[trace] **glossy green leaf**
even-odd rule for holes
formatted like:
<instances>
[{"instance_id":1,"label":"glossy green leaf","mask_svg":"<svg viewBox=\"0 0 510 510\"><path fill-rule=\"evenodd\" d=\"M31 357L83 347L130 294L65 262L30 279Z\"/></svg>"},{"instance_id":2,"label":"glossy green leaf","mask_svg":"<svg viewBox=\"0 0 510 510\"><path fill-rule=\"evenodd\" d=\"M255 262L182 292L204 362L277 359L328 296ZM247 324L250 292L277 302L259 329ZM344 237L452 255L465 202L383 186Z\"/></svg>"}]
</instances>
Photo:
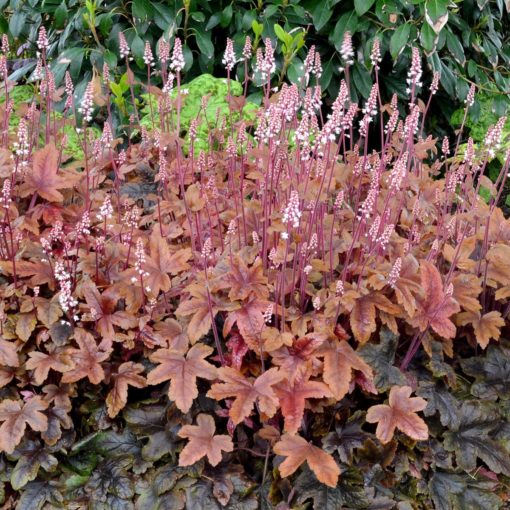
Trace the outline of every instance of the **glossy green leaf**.
<instances>
[{"instance_id":1,"label":"glossy green leaf","mask_svg":"<svg viewBox=\"0 0 510 510\"><path fill-rule=\"evenodd\" d=\"M195 34L196 41L198 46L200 50L207 60L211 60L214 55L214 46L211 41L210 32L205 32L197 31Z\"/></svg>"},{"instance_id":2,"label":"glossy green leaf","mask_svg":"<svg viewBox=\"0 0 510 510\"><path fill-rule=\"evenodd\" d=\"M55 28L59 29L64 27L65 23L68 18L69 11L68 10L65 1L63 1L57 8L54 13L55 23Z\"/></svg>"},{"instance_id":3,"label":"glossy green leaf","mask_svg":"<svg viewBox=\"0 0 510 510\"><path fill-rule=\"evenodd\" d=\"M214 13L213 15L209 17L206 25L205 30L208 31L212 29L217 26L220 22L221 21L221 17L220 13Z\"/></svg>"},{"instance_id":4,"label":"glossy green leaf","mask_svg":"<svg viewBox=\"0 0 510 510\"><path fill-rule=\"evenodd\" d=\"M194 20L199 22L202 23L204 22L206 18L204 13L203 12L195 11L190 14L190 17Z\"/></svg>"},{"instance_id":5,"label":"glossy green leaf","mask_svg":"<svg viewBox=\"0 0 510 510\"><path fill-rule=\"evenodd\" d=\"M226 27L231 23L233 14L233 9L232 4L230 4L225 7L221 13L221 17L220 18L222 27Z\"/></svg>"},{"instance_id":6,"label":"glossy green leaf","mask_svg":"<svg viewBox=\"0 0 510 510\"><path fill-rule=\"evenodd\" d=\"M436 43L437 39L437 35L430 25L427 23L423 23L420 33L420 40L425 51L430 52L434 50Z\"/></svg>"},{"instance_id":7,"label":"glossy green leaf","mask_svg":"<svg viewBox=\"0 0 510 510\"><path fill-rule=\"evenodd\" d=\"M449 0L427 0L425 3L425 7L427 14L427 16L431 19L433 23L437 22L440 18L446 14L448 10Z\"/></svg>"},{"instance_id":8,"label":"glossy green leaf","mask_svg":"<svg viewBox=\"0 0 510 510\"><path fill-rule=\"evenodd\" d=\"M21 10L16 10L12 15L9 24L9 30L12 36L16 38L20 36L25 26L27 18L26 14Z\"/></svg>"},{"instance_id":9,"label":"glossy green leaf","mask_svg":"<svg viewBox=\"0 0 510 510\"><path fill-rule=\"evenodd\" d=\"M396 59L400 53L401 53L408 41L410 33L411 25L406 23L399 26L394 32L391 37L390 42L390 51L392 58Z\"/></svg>"},{"instance_id":10,"label":"glossy green leaf","mask_svg":"<svg viewBox=\"0 0 510 510\"><path fill-rule=\"evenodd\" d=\"M354 5L356 12L358 16L362 16L368 11L369 11L375 2L375 0L354 0Z\"/></svg>"},{"instance_id":11,"label":"glossy green leaf","mask_svg":"<svg viewBox=\"0 0 510 510\"><path fill-rule=\"evenodd\" d=\"M355 33L358 26L359 20L358 16L354 10L353 10L342 15L336 24L334 29L329 39L330 41L335 47L337 51L340 51L342 45L343 39L345 32Z\"/></svg>"},{"instance_id":12,"label":"glossy green leaf","mask_svg":"<svg viewBox=\"0 0 510 510\"><path fill-rule=\"evenodd\" d=\"M153 8L151 2L148 0L133 0L132 5L132 11L133 17L143 19L150 17L153 13Z\"/></svg>"},{"instance_id":13,"label":"glossy green leaf","mask_svg":"<svg viewBox=\"0 0 510 510\"><path fill-rule=\"evenodd\" d=\"M450 52L458 63L463 66L466 61L464 50L457 37L449 29L445 31L446 35L447 46Z\"/></svg>"},{"instance_id":14,"label":"glossy green leaf","mask_svg":"<svg viewBox=\"0 0 510 510\"><path fill-rule=\"evenodd\" d=\"M356 62L352 68L352 79L356 89L360 92L363 97L368 98L372 87L373 83L370 73L366 69L365 67Z\"/></svg>"},{"instance_id":15,"label":"glossy green leaf","mask_svg":"<svg viewBox=\"0 0 510 510\"><path fill-rule=\"evenodd\" d=\"M331 18L333 14L333 9L328 8L324 3L318 3L312 13L312 17L315 28L319 33L322 29L328 22Z\"/></svg>"}]
</instances>

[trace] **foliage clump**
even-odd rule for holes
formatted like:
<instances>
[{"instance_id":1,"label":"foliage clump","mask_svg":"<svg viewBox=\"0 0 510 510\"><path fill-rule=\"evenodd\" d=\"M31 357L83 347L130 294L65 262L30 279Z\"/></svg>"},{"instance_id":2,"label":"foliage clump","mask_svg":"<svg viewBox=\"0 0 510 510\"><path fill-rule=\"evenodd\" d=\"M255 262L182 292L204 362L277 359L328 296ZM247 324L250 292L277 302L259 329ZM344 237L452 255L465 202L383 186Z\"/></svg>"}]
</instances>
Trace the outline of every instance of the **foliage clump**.
<instances>
[{"instance_id":1,"label":"foliage clump","mask_svg":"<svg viewBox=\"0 0 510 510\"><path fill-rule=\"evenodd\" d=\"M149 128L137 126L137 101L127 105L130 127L141 128L139 143L112 124L111 76L107 72L88 84L83 99L76 105L72 80L66 80L64 112L76 112L84 159L72 162L65 158L66 140L58 123L49 122L56 99L45 55L45 33L38 37L42 54L38 101L20 122L16 133L2 137L0 260L0 465L1 499L22 509L78 505L93 508L245 508L272 507L496 509L507 506L510 467L508 342L504 340L510 306L510 222L498 207L510 164L508 153L494 184L483 173L502 140L501 121L489 129L484 143L458 159L458 144L424 135L424 125L435 86L420 101L421 55L414 48L406 102L399 111L396 95L384 105L378 87L377 65L369 99L360 106L350 98L348 80L343 80L331 109L324 115L318 76L322 68L311 48L304 79L273 92L270 79L275 70L270 40L253 71L259 76L264 100L254 121L242 117L243 101L228 101L229 124L212 127L215 143L186 153L180 127L184 97L169 92L181 84L182 56L178 42L169 58L158 63L165 82L162 89L151 86L160 119ZM207 120L205 106L190 121L187 138L194 143L193 127ZM89 126L95 117L106 119L99 137ZM479 197L482 184L490 192L487 202ZM149 77L153 61L145 50ZM12 110L1 107L7 123Z\"/></svg>"}]
</instances>

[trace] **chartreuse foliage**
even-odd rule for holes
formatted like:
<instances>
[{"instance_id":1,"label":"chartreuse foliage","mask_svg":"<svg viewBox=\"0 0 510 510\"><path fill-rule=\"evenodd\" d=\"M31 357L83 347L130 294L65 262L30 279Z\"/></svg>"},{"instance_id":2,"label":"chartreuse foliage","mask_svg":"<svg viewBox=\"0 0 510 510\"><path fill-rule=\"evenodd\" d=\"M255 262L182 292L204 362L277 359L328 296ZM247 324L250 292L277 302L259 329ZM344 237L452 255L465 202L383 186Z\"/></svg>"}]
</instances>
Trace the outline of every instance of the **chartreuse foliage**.
<instances>
[{"instance_id":1,"label":"chartreuse foliage","mask_svg":"<svg viewBox=\"0 0 510 510\"><path fill-rule=\"evenodd\" d=\"M313 80L321 73L313 51L300 81L273 91L269 80L261 89L264 99L256 112L250 111L236 82L223 82L204 75L185 92L178 69L162 89L147 83L150 124L139 125L136 93L127 74L126 103L132 105L127 126L121 124L124 93L98 74L88 85L83 101L77 103L70 77L64 91L54 88L45 58L30 111L23 103L0 111L5 126L18 114L18 127L0 136L0 504L22 510L54 508L127 509L356 509L495 510L508 508L510 473L510 370L508 334L510 301L510 222L498 206L510 162L507 157L493 184L485 175L489 157L501 142L502 132L492 127L482 143L461 158L454 144L425 135L428 98L416 99L421 62L417 51L409 75L411 90L400 110L396 96L386 105L375 83L366 104L353 103L344 79L332 106L323 103ZM81 160L67 158L69 142L53 109L60 101L84 151ZM273 67L269 43L257 73ZM211 120L208 101L220 109L219 120ZM199 151L183 149L192 139L202 144ZM90 128L93 119L104 122L101 133ZM489 193L487 203L479 198L482 184Z\"/></svg>"},{"instance_id":2,"label":"chartreuse foliage","mask_svg":"<svg viewBox=\"0 0 510 510\"><path fill-rule=\"evenodd\" d=\"M208 74L204 74L183 85L184 92L182 108L180 118L181 122L180 126L183 133L186 134L184 149L188 152L190 143L189 130L191 122L195 119L200 119L196 126L197 135L194 141L194 150L198 153L207 150L210 144L216 141L210 137L214 130L221 127L227 132L233 124L241 119L247 122L254 122L258 106L251 102L243 102L241 112L239 108L232 110L230 103L235 97L240 98L243 94L243 87L239 82L232 80L228 86L226 78L216 78ZM141 125L150 129L159 124L160 116L157 110L157 98L148 94L142 94L145 104L141 110ZM174 89L170 95L174 100L177 96L178 90Z\"/></svg>"},{"instance_id":3,"label":"chartreuse foliage","mask_svg":"<svg viewBox=\"0 0 510 510\"><path fill-rule=\"evenodd\" d=\"M37 89L32 85L18 85L8 92L8 98L12 101L15 114L9 118L9 128L12 134L15 134L19 124L20 117L25 116L31 103L36 99L34 95ZM67 137L66 154L76 159L80 159L84 157L82 142L75 129L75 122L72 116L68 120L64 121L61 113L55 110L53 113L55 123L61 125L62 133ZM3 89L0 93L0 102L5 103L5 92ZM91 128L97 136L99 132L96 127ZM42 142L44 139L41 134Z\"/></svg>"}]
</instances>

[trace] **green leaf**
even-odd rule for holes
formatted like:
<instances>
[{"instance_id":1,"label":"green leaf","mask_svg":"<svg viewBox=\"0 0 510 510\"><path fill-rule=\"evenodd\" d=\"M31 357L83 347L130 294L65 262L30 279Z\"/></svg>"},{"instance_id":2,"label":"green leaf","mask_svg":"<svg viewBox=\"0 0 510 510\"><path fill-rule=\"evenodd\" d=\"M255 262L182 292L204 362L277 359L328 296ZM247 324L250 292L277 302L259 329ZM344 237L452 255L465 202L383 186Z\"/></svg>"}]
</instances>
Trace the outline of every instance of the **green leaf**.
<instances>
[{"instance_id":1,"label":"green leaf","mask_svg":"<svg viewBox=\"0 0 510 510\"><path fill-rule=\"evenodd\" d=\"M55 28L60 29L64 27L65 23L68 18L68 10L65 1L63 1L57 8L54 13L54 18Z\"/></svg>"},{"instance_id":2,"label":"green leaf","mask_svg":"<svg viewBox=\"0 0 510 510\"><path fill-rule=\"evenodd\" d=\"M365 492L361 475L357 475L354 471L349 471L343 472L338 484L334 489L319 482L309 468L305 466L292 486L296 492L298 503L302 504L309 499L313 500L313 509L338 509L346 507L355 508L367 508L370 502L368 496Z\"/></svg>"},{"instance_id":3,"label":"green leaf","mask_svg":"<svg viewBox=\"0 0 510 510\"><path fill-rule=\"evenodd\" d=\"M485 356L476 356L472 358L461 360L461 365L464 372L468 375L475 378L475 381L471 388L471 394L483 400L510 399L510 351L507 347L490 345Z\"/></svg>"},{"instance_id":4,"label":"green leaf","mask_svg":"<svg viewBox=\"0 0 510 510\"><path fill-rule=\"evenodd\" d=\"M142 59L144 54L145 44L143 40L137 35L135 35L131 42L131 50L133 54L133 56L137 59Z\"/></svg>"},{"instance_id":5,"label":"green leaf","mask_svg":"<svg viewBox=\"0 0 510 510\"><path fill-rule=\"evenodd\" d=\"M463 66L466 62L466 59L463 47L458 38L451 32L449 28L445 30L446 36L446 40L448 49L458 63Z\"/></svg>"},{"instance_id":6,"label":"green leaf","mask_svg":"<svg viewBox=\"0 0 510 510\"><path fill-rule=\"evenodd\" d=\"M391 37L390 42L390 53L393 58L396 59L403 49L408 41L410 33L411 25L406 23L399 26L394 32Z\"/></svg>"},{"instance_id":7,"label":"green leaf","mask_svg":"<svg viewBox=\"0 0 510 510\"><path fill-rule=\"evenodd\" d=\"M446 378L446 380L450 386L456 386L456 374L451 364L444 361L443 344L438 341L430 340L431 355L430 359L427 363L427 366L432 374L436 378Z\"/></svg>"},{"instance_id":8,"label":"green leaf","mask_svg":"<svg viewBox=\"0 0 510 510\"><path fill-rule=\"evenodd\" d=\"M115 82L110 82L110 88L114 95L119 98L123 96L123 92L119 84L113 83Z\"/></svg>"},{"instance_id":9,"label":"green leaf","mask_svg":"<svg viewBox=\"0 0 510 510\"><path fill-rule=\"evenodd\" d=\"M274 28L275 33L280 41L281 41L285 44L286 44L289 49L292 42L292 36L287 33L280 25L276 24L275 23Z\"/></svg>"},{"instance_id":10,"label":"green leaf","mask_svg":"<svg viewBox=\"0 0 510 510\"><path fill-rule=\"evenodd\" d=\"M457 464L460 468L466 471L476 470L478 457L495 473L501 473L510 476L510 454L501 443L490 436L500 425L501 419L495 407L478 401L464 401L460 411L460 421L458 426L452 426L450 431L444 432L444 446L447 451L455 452Z\"/></svg>"},{"instance_id":11,"label":"green leaf","mask_svg":"<svg viewBox=\"0 0 510 510\"><path fill-rule=\"evenodd\" d=\"M151 434L148 438L148 442L142 449L142 456L145 460L154 462L160 459L166 454L170 454L174 455L178 448L177 444L179 439L176 434L177 430L166 429L162 431Z\"/></svg>"},{"instance_id":12,"label":"green leaf","mask_svg":"<svg viewBox=\"0 0 510 510\"><path fill-rule=\"evenodd\" d=\"M456 79L451 69L441 60L441 72L440 81L442 85L446 91L450 96L455 97L456 89L455 85L456 83Z\"/></svg>"},{"instance_id":13,"label":"green leaf","mask_svg":"<svg viewBox=\"0 0 510 510\"><path fill-rule=\"evenodd\" d=\"M427 52L432 52L434 49L437 42L437 35L430 25L426 22L422 24L420 35L420 40L422 44L423 49Z\"/></svg>"},{"instance_id":14,"label":"green leaf","mask_svg":"<svg viewBox=\"0 0 510 510\"><path fill-rule=\"evenodd\" d=\"M13 457L18 459L17 463L12 472L10 481L13 488L17 490L23 487L29 482L35 479L38 473L40 467L49 472L54 470L58 464L57 459L45 448L40 446L39 442L31 441L27 441L15 450Z\"/></svg>"},{"instance_id":15,"label":"green leaf","mask_svg":"<svg viewBox=\"0 0 510 510\"><path fill-rule=\"evenodd\" d=\"M117 54L109 50L105 50L103 54L103 58L104 60L110 68L111 69L115 68L117 65Z\"/></svg>"},{"instance_id":16,"label":"green leaf","mask_svg":"<svg viewBox=\"0 0 510 510\"><path fill-rule=\"evenodd\" d=\"M479 481L475 478L467 475L462 475L437 471L432 477L429 483L429 487L435 510L497 510L502 507L503 501L493 492L498 484L490 480L484 481Z\"/></svg>"},{"instance_id":17,"label":"green leaf","mask_svg":"<svg viewBox=\"0 0 510 510\"><path fill-rule=\"evenodd\" d=\"M365 421L365 412L358 411L344 424L337 423L335 426L335 432L331 432L325 436L322 442L323 448L327 453L338 452L341 462L352 464L352 453L354 449L362 446L365 439L369 437L361 428Z\"/></svg>"},{"instance_id":18,"label":"green leaf","mask_svg":"<svg viewBox=\"0 0 510 510\"><path fill-rule=\"evenodd\" d=\"M210 16L206 25L205 30L208 31L215 27L219 24L221 19L221 15L218 13L214 13L214 14Z\"/></svg>"},{"instance_id":19,"label":"green leaf","mask_svg":"<svg viewBox=\"0 0 510 510\"><path fill-rule=\"evenodd\" d=\"M108 459L104 461L95 469L85 487L85 491L90 494L92 501L103 502L110 503L99 508L106 508L111 505L115 508L132 508L130 501L134 494L134 486L133 481L126 470L132 466L132 460L127 456Z\"/></svg>"},{"instance_id":20,"label":"green leaf","mask_svg":"<svg viewBox=\"0 0 510 510\"><path fill-rule=\"evenodd\" d=\"M447 14L448 10L449 0L427 0L425 3L425 7L427 15L432 21L435 24L443 15Z\"/></svg>"},{"instance_id":21,"label":"green leaf","mask_svg":"<svg viewBox=\"0 0 510 510\"><path fill-rule=\"evenodd\" d=\"M232 4L228 4L223 10L221 14L221 26L225 28L226 27L228 27L231 22L233 14L233 9Z\"/></svg>"},{"instance_id":22,"label":"green leaf","mask_svg":"<svg viewBox=\"0 0 510 510\"><path fill-rule=\"evenodd\" d=\"M135 509L138 510L181 510L185 507L186 501L184 492L179 490L159 492L159 487L154 484L150 484L148 488L144 488L136 502Z\"/></svg>"},{"instance_id":23,"label":"green leaf","mask_svg":"<svg viewBox=\"0 0 510 510\"><path fill-rule=\"evenodd\" d=\"M354 0L354 5L356 12L358 16L363 16L372 6L375 2L375 0Z\"/></svg>"},{"instance_id":24,"label":"green leaf","mask_svg":"<svg viewBox=\"0 0 510 510\"><path fill-rule=\"evenodd\" d=\"M192 12L190 15L191 18L196 21L202 23L205 21L205 14L202 12L201 12L195 11L197 12ZM206 29L207 30L208 30L207 26Z\"/></svg>"},{"instance_id":25,"label":"green leaf","mask_svg":"<svg viewBox=\"0 0 510 510\"><path fill-rule=\"evenodd\" d=\"M328 8L323 2L318 2L316 6L312 13L312 17L315 28L317 32L320 32L323 27L327 24L331 17L333 13L333 9Z\"/></svg>"},{"instance_id":26,"label":"green leaf","mask_svg":"<svg viewBox=\"0 0 510 510\"><path fill-rule=\"evenodd\" d=\"M356 88L361 94L363 97L367 98L370 94L373 83L372 82L371 76L364 66L356 62L352 69L352 76L353 82Z\"/></svg>"},{"instance_id":27,"label":"green leaf","mask_svg":"<svg viewBox=\"0 0 510 510\"><path fill-rule=\"evenodd\" d=\"M124 409L123 414L130 430L137 435L148 436L163 429L166 421L166 411L167 407L162 405L143 405L137 408L129 406Z\"/></svg>"},{"instance_id":28,"label":"green leaf","mask_svg":"<svg viewBox=\"0 0 510 510\"><path fill-rule=\"evenodd\" d=\"M359 19L354 9L342 15L336 24L334 29L332 33L329 38L329 40L335 47L337 51L341 50L343 39L345 32L355 33L358 26Z\"/></svg>"},{"instance_id":29,"label":"green leaf","mask_svg":"<svg viewBox=\"0 0 510 510\"><path fill-rule=\"evenodd\" d=\"M430 380L421 380L416 393L427 401L427 406L424 411L425 416L432 416L437 412L439 412L440 421L443 426L450 428L458 427L460 423L460 402L456 399L445 385L440 381Z\"/></svg>"},{"instance_id":30,"label":"green leaf","mask_svg":"<svg viewBox=\"0 0 510 510\"><path fill-rule=\"evenodd\" d=\"M278 12L279 8L279 6L277 5L271 4L264 8L264 17L267 19L272 17Z\"/></svg>"},{"instance_id":31,"label":"green leaf","mask_svg":"<svg viewBox=\"0 0 510 510\"><path fill-rule=\"evenodd\" d=\"M304 72L303 63L300 59L294 58L289 66L287 73L288 79L293 83L298 83L300 79L304 76Z\"/></svg>"},{"instance_id":32,"label":"green leaf","mask_svg":"<svg viewBox=\"0 0 510 510\"><path fill-rule=\"evenodd\" d=\"M262 35L263 29L263 25L255 20L253 20L252 25L252 29L256 36L259 37Z\"/></svg>"},{"instance_id":33,"label":"green leaf","mask_svg":"<svg viewBox=\"0 0 510 510\"><path fill-rule=\"evenodd\" d=\"M196 42L201 52L205 57L206 59L211 60L214 55L214 46L211 40L211 33L202 32L197 30L195 33Z\"/></svg>"},{"instance_id":34,"label":"green leaf","mask_svg":"<svg viewBox=\"0 0 510 510\"><path fill-rule=\"evenodd\" d=\"M121 433L112 431L101 432L95 435L93 442L97 451L111 458L112 457L123 456L129 454L137 454L140 450L140 444L137 440L136 437L127 430L125 430Z\"/></svg>"},{"instance_id":35,"label":"green leaf","mask_svg":"<svg viewBox=\"0 0 510 510\"><path fill-rule=\"evenodd\" d=\"M386 328L381 330L379 344L374 344L368 343L364 345L358 350L358 354L374 369L375 374L374 383L378 390L384 392L394 385L406 385L407 381L404 375L398 367L394 366L395 355L398 344L398 337Z\"/></svg>"},{"instance_id":36,"label":"green leaf","mask_svg":"<svg viewBox=\"0 0 510 510\"><path fill-rule=\"evenodd\" d=\"M22 493L16 505L16 510L41 510L46 502L57 508L62 508L62 504L64 499L58 488L60 483L56 481L49 481L47 482L30 482Z\"/></svg>"},{"instance_id":37,"label":"green leaf","mask_svg":"<svg viewBox=\"0 0 510 510\"><path fill-rule=\"evenodd\" d=\"M97 20L99 20L99 29L102 35L106 37L107 36L111 33L111 30L113 26L113 14L111 13L106 13L108 14L101 15L97 17Z\"/></svg>"},{"instance_id":38,"label":"green leaf","mask_svg":"<svg viewBox=\"0 0 510 510\"><path fill-rule=\"evenodd\" d=\"M139 18L143 20L152 16L153 14L153 8L151 2L148 0L133 0L132 5L132 14L134 18Z\"/></svg>"},{"instance_id":39,"label":"green leaf","mask_svg":"<svg viewBox=\"0 0 510 510\"><path fill-rule=\"evenodd\" d=\"M258 510L259 507L257 493L254 491L255 485L244 476L235 471L231 472L228 469L222 473L215 469L215 485L210 481L203 479L192 485L188 484L185 490L186 496L186 510L220 510L224 508L235 510ZM216 498L214 488L217 487L216 483L220 482L226 478L232 491L227 506L221 505ZM218 495L222 495L221 490Z\"/></svg>"},{"instance_id":40,"label":"green leaf","mask_svg":"<svg viewBox=\"0 0 510 510\"><path fill-rule=\"evenodd\" d=\"M12 15L10 19L9 25L9 29L11 34L14 38L18 38L21 34L26 25L27 17L25 13L21 10L15 10Z\"/></svg>"}]
</instances>

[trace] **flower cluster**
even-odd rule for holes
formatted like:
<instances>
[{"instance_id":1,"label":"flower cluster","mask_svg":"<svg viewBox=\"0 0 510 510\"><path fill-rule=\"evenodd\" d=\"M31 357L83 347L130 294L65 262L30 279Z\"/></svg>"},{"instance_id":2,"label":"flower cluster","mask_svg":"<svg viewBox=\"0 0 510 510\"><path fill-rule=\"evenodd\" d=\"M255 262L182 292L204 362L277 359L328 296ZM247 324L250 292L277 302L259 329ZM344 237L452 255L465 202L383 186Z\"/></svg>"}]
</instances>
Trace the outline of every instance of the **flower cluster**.
<instances>
[{"instance_id":1,"label":"flower cluster","mask_svg":"<svg viewBox=\"0 0 510 510\"><path fill-rule=\"evenodd\" d=\"M291 225L295 229L299 227L300 219L302 215L302 211L300 209L300 201L298 192L292 189L289 200L283 212L282 219L282 223ZM286 238L283 234L287 233L283 233L281 237Z\"/></svg>"},{"instance_id":2,"label":"flower cluster","mask_svg":"<svg viewBox=\"0 0 510 510\"><path fill-rule=\"evenodd\" d=\"M92 81L87 84L84 95L82 99L80 108L78 108L78 112L82 114L83 118L86 123L90 123L93 117L92 116L94 104L93 83Z\"/></svg>"},{"instance_id":3,"label":"flower cluster","mask_svg":"<svg viewBox=\"0 0 510 510\"><path fill-rule=\"evenodd\" d=\"M64 312L68 312L78 305L78 301L73 297L72 290L72 280L70 275L67 269L62 261L57 261L54 270L56 279L59 283L60 287L59 298L59 302L61 307Z\"/></svg>"},{"instance_id":4,"label":"flower cluster","mask_svg":"<svg viewBox=\"0 0 510 510\"><path fill-rule=\"evenodd\" d=\"M228 71L232 71L236 63L236 58L233 45L233 41L229 38L228 37L226 45L226 49L223 57L222 62L225 66L225 67Z\"/></svg>"}]
</instances>

